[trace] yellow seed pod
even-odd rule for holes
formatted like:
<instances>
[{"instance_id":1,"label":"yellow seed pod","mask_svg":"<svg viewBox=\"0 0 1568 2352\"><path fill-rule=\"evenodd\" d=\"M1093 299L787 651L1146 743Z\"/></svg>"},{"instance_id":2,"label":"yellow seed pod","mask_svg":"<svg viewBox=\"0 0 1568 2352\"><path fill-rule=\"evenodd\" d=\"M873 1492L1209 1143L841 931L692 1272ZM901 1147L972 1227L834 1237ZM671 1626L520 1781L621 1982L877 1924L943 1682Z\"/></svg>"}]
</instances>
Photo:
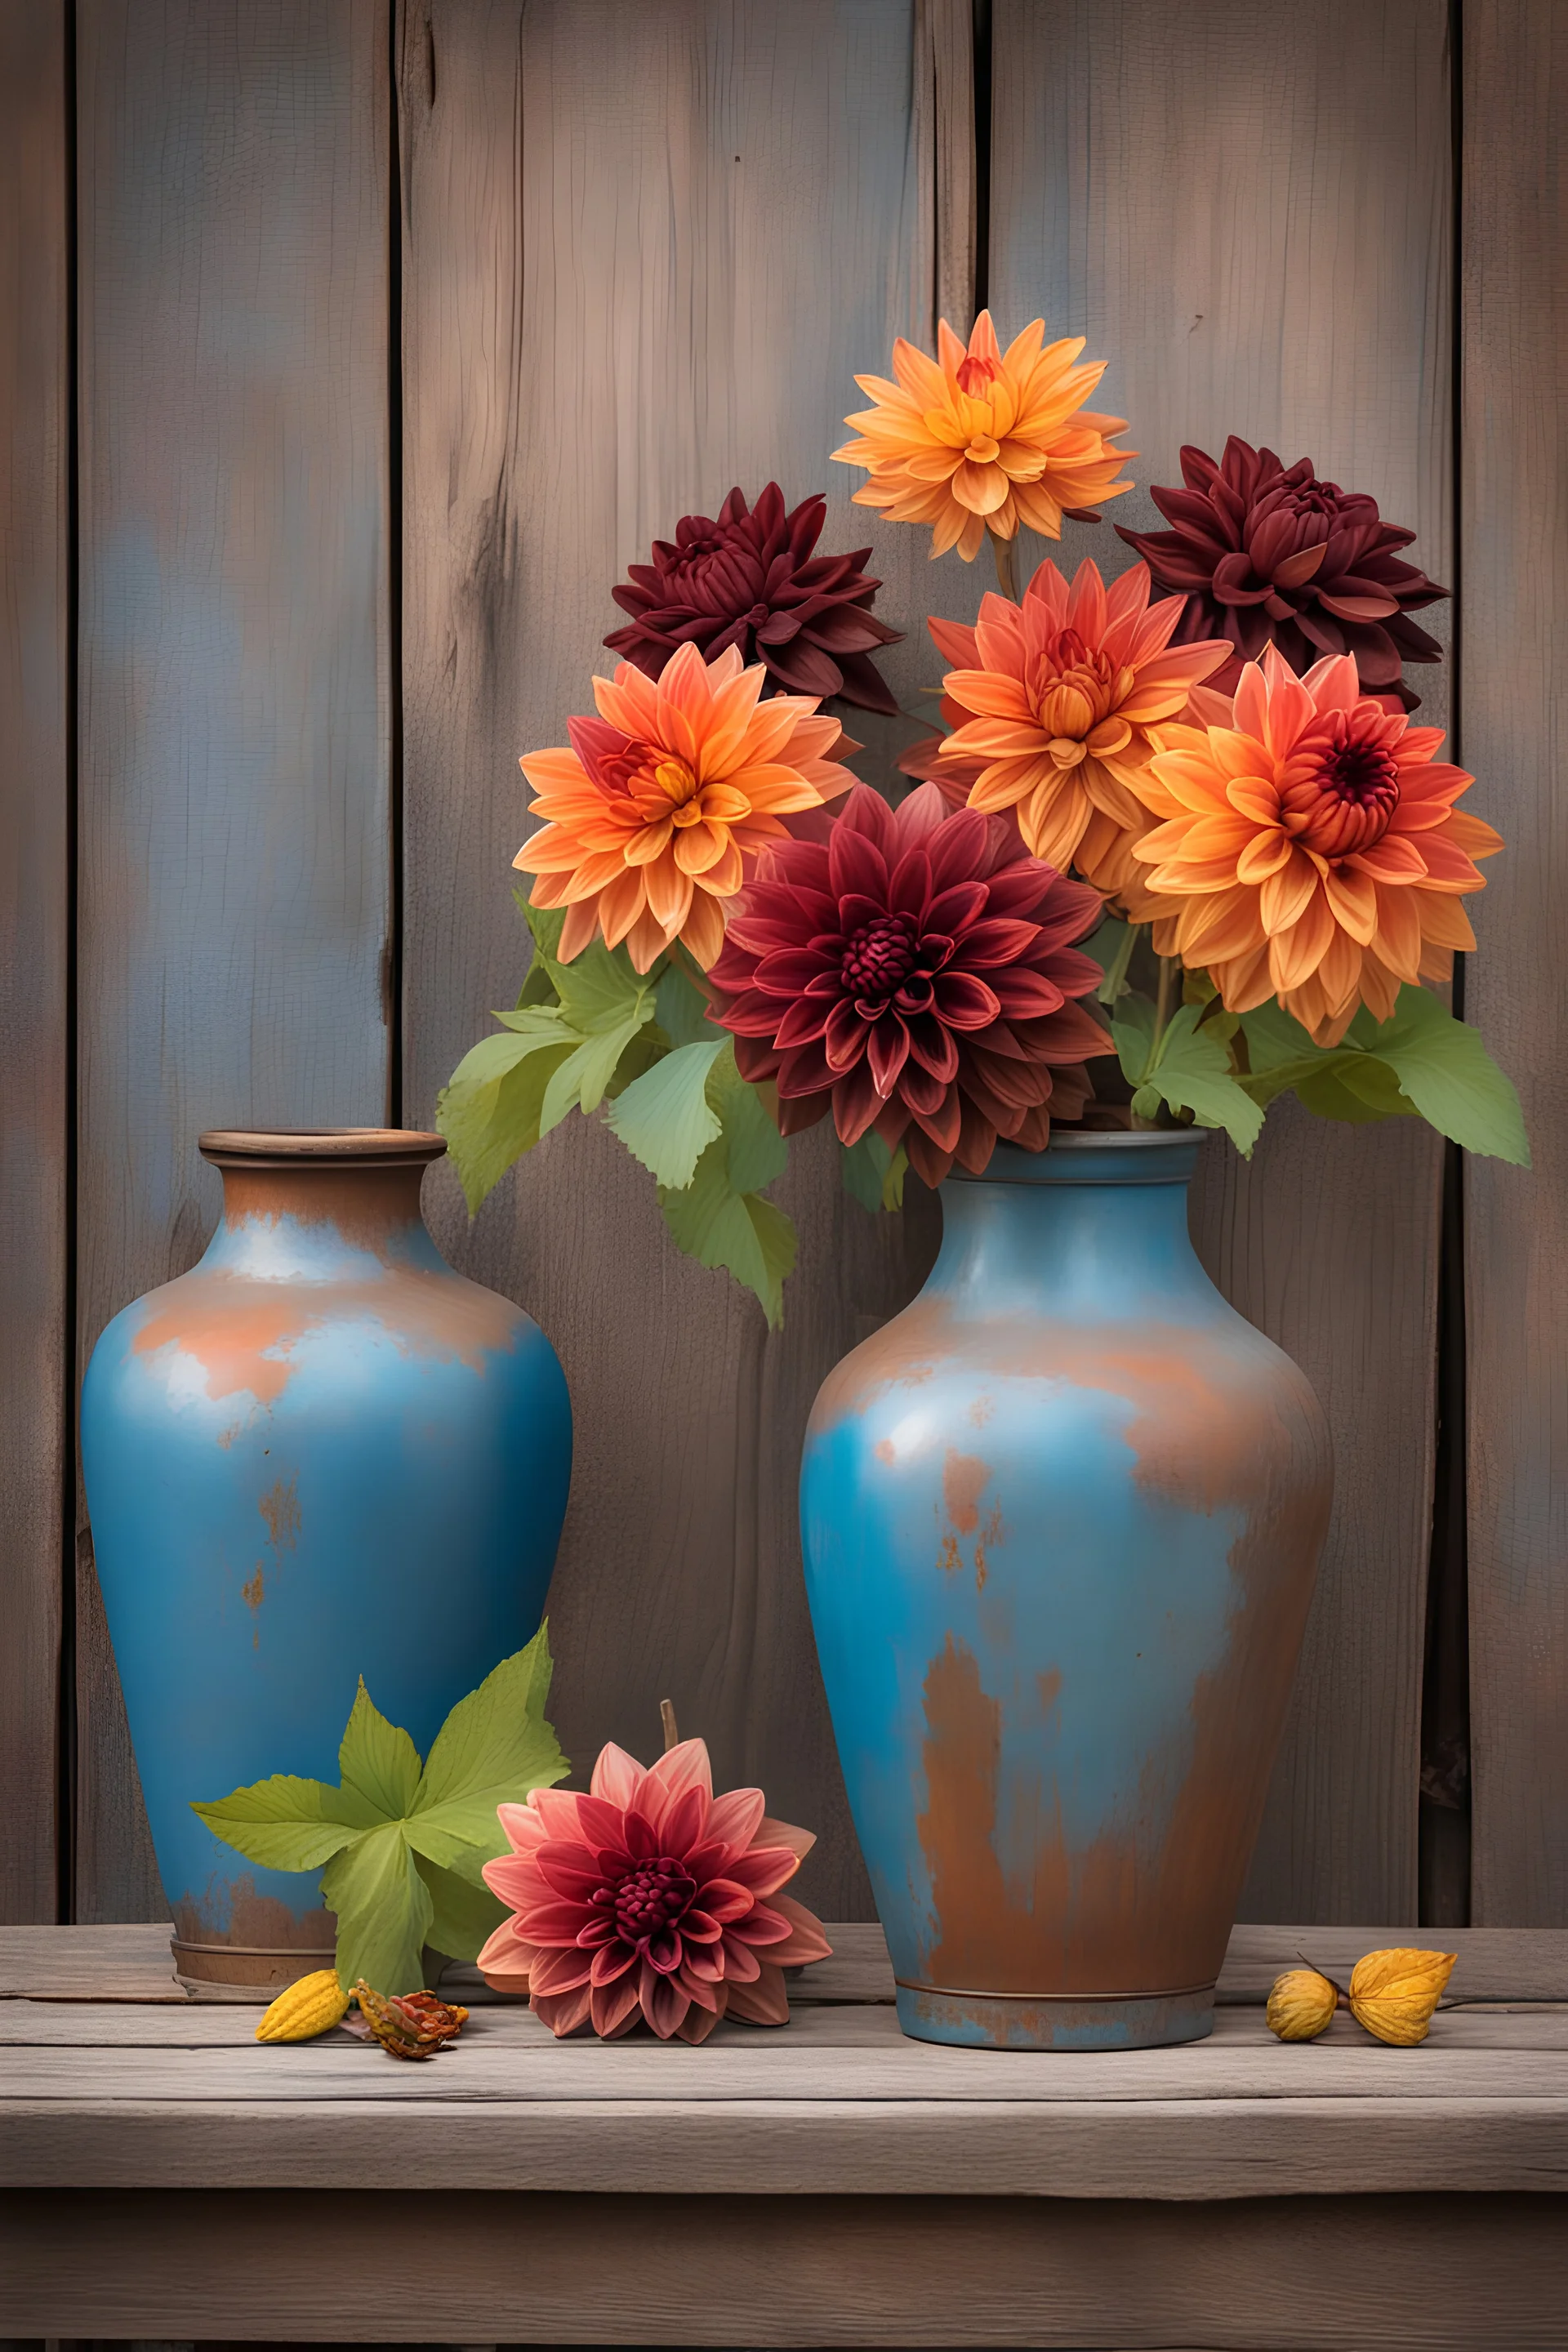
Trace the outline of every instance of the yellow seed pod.
<instances>
[{"instance_id":1,"label":"yellow seed pod","mask_svg":"<svg viewBox=\"0 0 1568 2352\"><path fill-rule=\"evenodd\" d=\"M1350 1979L1348 1997L1352 2016L1374 2037L1391 2045L1412 2046L1426 2040L1432 2016L1456 1962L1457 1955L1409 1948L1395 1948L1369 1953L1357 1963Z\"/></svg>"},{"instance_id":2,"label":"yellow seed pod","mask_svg":"<svg viewBox=\"0 0 1568 2352\"><path fill-rule=\"evenodd\" d=\"M350 1997L342 1991L334 1969L310 1973L289 1985L268 2008L256 2028L256 2040L264 2042L290 2042L311 2039L341 2021L350 2007Z\"/></svg>"},{"instance_id":3,"label":"yellow seed pod","mask_svg":"<svg viewBox=\"0 0 1568 2352\"><path fill-rule=\"evenodd\" d=\"M1309 2041L1321 2033L1331 2021L1337 2003L1337 1990L1327 1978L1308 1968L1285 1972L1275 1980L1267 2003L1266 2019L1269 2028L1282 2042Z\"/></svg>"}]
</instances>

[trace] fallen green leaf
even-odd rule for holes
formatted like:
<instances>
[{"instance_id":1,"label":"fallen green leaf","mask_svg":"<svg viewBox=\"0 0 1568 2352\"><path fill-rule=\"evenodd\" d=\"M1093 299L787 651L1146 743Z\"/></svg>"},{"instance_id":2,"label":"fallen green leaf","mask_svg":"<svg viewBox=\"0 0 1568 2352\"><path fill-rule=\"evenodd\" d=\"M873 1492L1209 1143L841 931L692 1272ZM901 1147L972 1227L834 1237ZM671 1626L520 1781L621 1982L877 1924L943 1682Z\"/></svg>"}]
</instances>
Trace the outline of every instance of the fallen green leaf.
<instances>
[{"instance_id":1,"label":"fallen green leaf","mask_svg":"<svg viewBox=\"0 0 1568 2352\"><path fill-rule=\"evenodd\" d=\"M540 1633L449 1712L423 1768L411 1738L376 1710L362 1681L340 1750L341 1787L281 1774L193 1808L218 1837L262 1865L287 1871L322 1868L322 1897L338 1916L337 1969L345 1990L361 1976L376 1990L394 1995L421 1989L425 1943L458 1959L473 1960L497 1916L481 1878L482 1864L507 1849L495 1808L563 1779L569 1769L543 1712L552 1673L546 1630Z\"/></svg>"}]
</instances>

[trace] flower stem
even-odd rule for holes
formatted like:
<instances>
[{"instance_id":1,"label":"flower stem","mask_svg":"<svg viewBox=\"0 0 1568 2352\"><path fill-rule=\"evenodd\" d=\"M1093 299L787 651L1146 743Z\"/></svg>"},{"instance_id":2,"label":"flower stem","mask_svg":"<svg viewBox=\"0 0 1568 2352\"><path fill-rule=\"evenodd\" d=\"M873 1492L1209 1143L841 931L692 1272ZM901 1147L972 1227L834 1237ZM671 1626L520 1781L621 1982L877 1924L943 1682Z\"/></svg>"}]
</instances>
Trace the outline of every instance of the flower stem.
<instances>
[{"instance_id":1,"label":"flower stem","mask_svg":"<svg viewBox=\"0 0 1568 2352\"><path fill-rule=\"evenodd\" d=\"M671 1701L666 1698L660 1701L660 1713L663 1735L664 1748L667 1753L679 1743L679 1734L675 1711Z\"/></svg>"},{"instance_id":2,"label":"flower stem","mask_svg":"<svg viewBox=\"0 0 1568 2352\"><path fill-rule=\"evenodd\" d=\"M989 531L998 583L1002 594L1016 604L1019 602L1016 576L1016 543L1014 538L1005 539L994 531Z\"/></svg>"},{"instance_id":3,"label":"flower stem","mask_svg":"<svg viewBox=\"0 0 1568 2352\"><path fill-rule=\"evenodd\" d=\"M1162 1042L1174 1009L1178 975L1182 968L1178 959L1160 957L1154 1039L1156 1052Z\"/></svg>"}]
</instances>

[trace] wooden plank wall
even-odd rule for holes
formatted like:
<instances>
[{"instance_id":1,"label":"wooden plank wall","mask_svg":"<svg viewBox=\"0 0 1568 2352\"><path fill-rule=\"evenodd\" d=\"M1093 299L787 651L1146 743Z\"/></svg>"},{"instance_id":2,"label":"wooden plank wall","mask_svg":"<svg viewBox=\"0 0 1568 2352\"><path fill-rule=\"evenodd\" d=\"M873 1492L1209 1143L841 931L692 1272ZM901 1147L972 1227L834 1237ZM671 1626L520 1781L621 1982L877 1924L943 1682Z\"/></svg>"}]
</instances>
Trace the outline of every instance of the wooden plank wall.
<instances>
[{"instance_id":1,"label":"wooden plank wall","mask_svg":"<svg viewBox=\"0 0 1568 2352\"><path fill-rule=\"evenodd\" d=\"M52 1918L57 1902L57 1722L62 1593L60 1534L70 1375L68 1300L69 838L68 355L68 280L66 48L62 10L30 0L0 0L0 1921Z\"/></svg>"},{"instance_id":2,"label":"wooden plank wall","mask_svg":"<svg viewBox=\"0 0 1568 2352\"><path fill-rule=\"evenodd\" d=\"M995 0L989 293L998 314L1017 322L1044 311L1053 332L1080 334L1109 365L1098 401L1131 420L1139 489L1106 510L1132 528L1163 528L1143 485L1180 482L1178 447L1190 440L1217 456L1231 431L1378 498L1386 514L1415 528L1434 577L1450 571L1450 140L1444 0L1194 0L1176 10L1162 0ZM1242 1916L1415 1921L1420 1696L1430 1509L1440 1145L1415 1124L1346 1130L1295 1113L1273 1112L1252 1166L1211 1145L1194 1199L1194 1233L1214 1278L1306 1369L1331 1416L1337 1498L1292 1711ZM1069 528L1071 554L1119 572L1135 558L1107 524ZM1419 674L1424 716L1444 724L1443 673Z\"/></svg>"},{"instance_id":3,"label":"wooden plank wall","mask_svg":"<svg viewBox=\"0 0 1568 2352\"><path fill-rule=\"evenodd\" d=\"M80 1104L79 1314L80 1360L120 1306L193 1263L215 1222L220 1187L195 1148L207 1125L375 1123L387 1115L390 1041L383 989L392 908L388 483L389 31L384 0L92 0L79 13L79 84L81 564L79 955ZM91 1565L84 1556L79 1591L79 1908L83 1918L163 1915Z\"/></svg>"},{"instance_id":4,"label":"wooden plank wall","mask_svg":"<svg viewBox=\"0 0 1568 2352\"><path fill-rule=\"evenodd\" d=\"M892 0L846 11L827 0L671 0L653 10L606 0L419 0L405 9L399 44L405 200L405 1116L419 1122L489 1007L512 1002L527 959L509 861L526 829L520 751L562 740L617 617L610 585L688 510L713 513L732 484L832 493L825 547L862 544L873 534L828 458L859 369L880 364L896 333L932 337L937 64L952 50L942 12ZM812 1396L833 1361L918 1287L935 1244L934 1204L876 1223L845 1197L826 1132L812 1135L780 1194L799 1223L806 1275L791 1284L783 1334L769 1336L753 1302L671 1249L646 1177L601 1126L574 1120L557 1131L467 1228L455 1178L438 1171L426 1193L443 1245L466 1271L526 1301L556 1342L573 1388L577 1441L573 1499L551 1599L559 1730L568 1753L586 1762L609 1736L652 1752L661 1695L710 1743L721 1780L763 1780L776 1808L822 1832L811 1900L838 1916L866 1914L869 1895L848 1822L805 1613L794 1502L798 1452ZM877 549L893 611L917 610L925 559L912 534L885 533ZM932 669L912 638L889 667L907 701ZM883 727L873 758L889 766L897 730ZM946 250L964 252L962 211Z\"/></svg>"},{"instance_id":5,"label":"wooden plank wall","mask_svg":"<svg viewBox=\"0 0 1568 2352\"><path fill-rule=\"evenodd\" d=\"M1568 466L1560 402L1568 363L1568 173L1562 145L1568 104L1568 8L1534 0L1482 0L1465 14L1462 212L1464 716L1466 762L1486 776L1490 809L1510 842L1477 916L1479 953L1469 961L1465 1004L1519 1081L1534 1153L1531 1174L1472 1160L1466 1184L1474 1919L1482 1923L1568 1924L1568 1107L1562 1069L1568 1039L1568 968L1563 913L1568 885L1568 801L1562 695L1563 621L1568 610Z\"/></svg>"},{"instance_id":6,"label":"wooden plank wall","mask_svg":"<svg viewBox=\"0 0 1568 2352\"><path fill-rule=\"evenodd\" d=\"M81 0L76 11L79 194L79 1235L75 1340L195 1256L216 1213L193 1139L204 1123L430 1118L436 1091L525 961L509 858L527 828L517 753L561 738L617 616L608 591L682 513L778 476L791 498L830 492L829 547L865 544L910 634L887 667L908 706L937 673L918 624L930 608L969 616L984 570L850 507L851 477L827 466L858 370L974 305L975 219L989 205L981 265L1005 327L1043 313L1109 361L1104 403L1132 418L1141 484L1173 479L1184 439L1215 448L1232 428L1374 490L1440 578L1456 567L1450 487L1455 209L1446 0L993 0L989 182L977 180L969 0ZM432 1222L457 1263L525 1301L553 1337L574 1383L578 1473L552 1602L568 1750L584 1759L611 1733L647 1749L667 1693L727 1777L763 1779L777 1807L823 1832L810 1897L839 1916L868 1909L805 1623L795 1529L795 1470L805 1412L826 1368L896 1307L929 1264L936 1220L872 1223L845 1199L820 1133L785 1181L805 1265L787 1293L787 1328L679 1255L650 1191L611 1138L568 1125L467 1225L454 1182L431 1184ZM1547 700L1563 511L1550 404L1561 373L1562 186L1547 161L1564 98L1564 7L1464 0L1462 682L1478 805L1505 824L1468 1007L1525 1085L1539 1171L1468 1172L1476 1916L1560 1920L1568 1913L1562 1801L1568 1562L1549 1476L1567 1449L1552 1047L1563 1027L1552 882L1563 864ZM11 1820L0 1901L14 1916L48 1916L54 1890L56 1665L62 1561L83 1537L74 1592L80 1720L77 1905L83 1918L155 1916L161 1907L83 1531L61 1524L68 1422L67 92L64 0L0 0L0 341L10 543L23 555L0 605L0 898L12 992L0 1000L0 1766ZM1303 1361L1335 1426L1341 1498L1246 1912L1414 1921L1423 1617L1431 1482L1439 1152L1419 1130L1332 1131L1285 1111L1240 1170L1216 1144L1196 1227L1210 1268ZM913 723L868 721L861 766L883 775ZM1128 554L1110 530L1069 527L1068 557ZM1447 717L1447 673L1421 672L1426 716ZM1110 512L1152 520L1145 488Z\"/></svg>"}]
</instances>

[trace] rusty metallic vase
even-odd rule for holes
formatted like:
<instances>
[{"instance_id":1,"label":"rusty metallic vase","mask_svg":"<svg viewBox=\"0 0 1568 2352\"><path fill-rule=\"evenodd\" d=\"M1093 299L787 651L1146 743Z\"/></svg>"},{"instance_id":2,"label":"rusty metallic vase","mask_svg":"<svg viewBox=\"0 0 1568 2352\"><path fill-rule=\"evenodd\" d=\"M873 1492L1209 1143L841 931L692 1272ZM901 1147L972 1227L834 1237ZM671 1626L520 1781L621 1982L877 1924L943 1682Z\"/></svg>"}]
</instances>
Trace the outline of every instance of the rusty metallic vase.
<instances>
[{"instance_id":1,"label":"rusty metallic vase","mask_svg":"<svg viewBox=\"0 0 1568 2352\"><path fill-rule=\"evenodd\" d=\"M1188 1240L1185 1197L1200 1139L1188 1133L1059 1136L1039 1155L1001 1145L984 1176L944 1183L942 1251L920 1298L837 1366L817 1396L802 1465L803 1530L812 1616L850 1802L891 1953L904 2031L940 2042L1052 2049L1128 2048L1200 2038L1212 2028L1214 1991L1285 1718L1331 1494L1327 1425L1301 1371L1224 1301Z\"/></svg>"},{"instance_id":2,"label":"rusty metallic vase","mask_svg":"<svg viewBox=\"0 0 1568 2352\"><path fill-rule=\"evenodd\" d=\"M448 1709L537 1630L565 1507L572 1419L556 1354L535 1323L509 1301L458 1275L438 1254L419 1213L423 1171L445 1148L440 1136L398 1130L331 1130L316 1133L216 1132L201 1137L202 1154L224 1172L224 1214L200 1264L118 1315L95 1348L81 1397L83 1467L98 1570L157 1858L174 1920L177 1971L194 1985L272 1990L331 1960L333 1934L315 1875L260 1870L213 1836L190 1806L278 1771L337 1781L337 1747L362 1675L377 1706L426 1752Z\"/></svg>"}]
</instances>

